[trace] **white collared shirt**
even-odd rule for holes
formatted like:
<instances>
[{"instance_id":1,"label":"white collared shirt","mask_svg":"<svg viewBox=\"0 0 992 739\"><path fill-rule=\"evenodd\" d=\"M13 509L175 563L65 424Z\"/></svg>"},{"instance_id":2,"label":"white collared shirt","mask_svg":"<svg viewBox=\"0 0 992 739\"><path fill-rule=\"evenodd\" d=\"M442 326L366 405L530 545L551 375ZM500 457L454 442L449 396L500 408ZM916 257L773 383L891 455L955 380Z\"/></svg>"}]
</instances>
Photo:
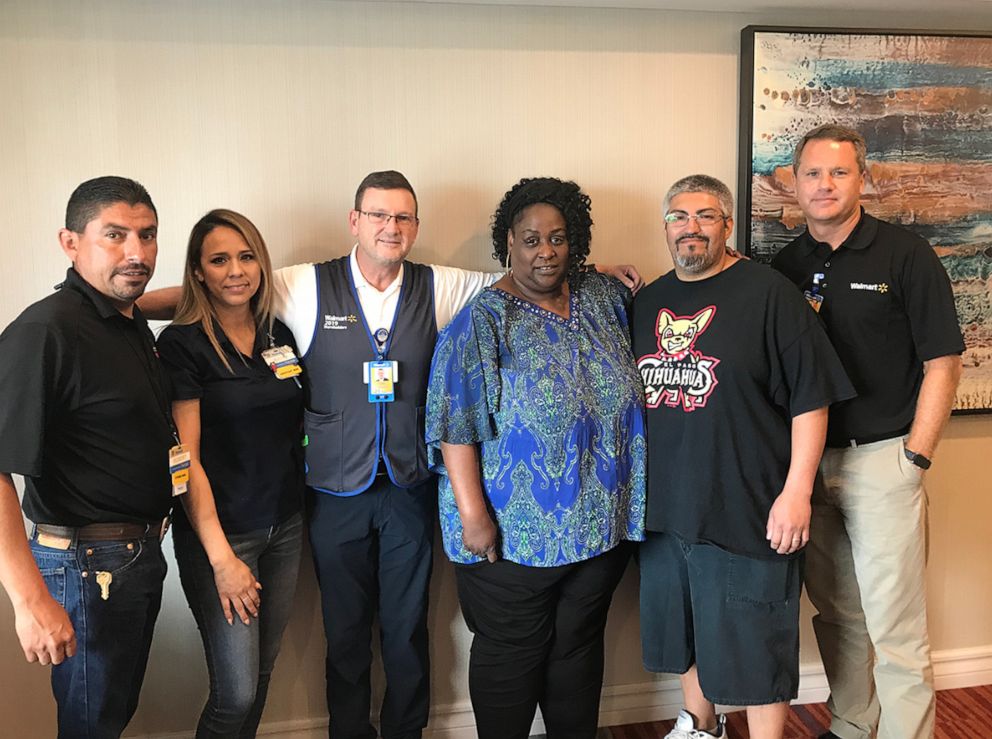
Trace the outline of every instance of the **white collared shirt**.
<instances>
[{"instance_id":1,"label":"white collared shirt","mask_svg":"<svg viewBox=\"0 0 992 739\"><path fill-rule=\"evenodd\" d=\"M308 352L318 318L319 299L314 263L304 263L279 269L274 272L273 284L275 297L274 314L291 329L301 357ZM504 272L482 272L437 265L429 265L433 272L435 318L439 332L477 294L503 276ZM351 271L360 305L370 331L392 327L404 275L403 264L395 280L382 291L369 284L357 266L357 245L352 249L349 259Z\"/></svg>"}]
</instances>

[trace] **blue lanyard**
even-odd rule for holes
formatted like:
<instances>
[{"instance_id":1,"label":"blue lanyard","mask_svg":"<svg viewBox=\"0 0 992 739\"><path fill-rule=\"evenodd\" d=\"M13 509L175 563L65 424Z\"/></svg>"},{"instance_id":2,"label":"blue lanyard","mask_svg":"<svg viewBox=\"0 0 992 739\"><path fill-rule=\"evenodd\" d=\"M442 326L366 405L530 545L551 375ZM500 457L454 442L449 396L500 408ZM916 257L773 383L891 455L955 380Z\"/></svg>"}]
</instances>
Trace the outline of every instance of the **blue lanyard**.
<instances>
[{"instance_id":1,"label":"blue lanyard","mask_svg":"<svg viewBox=\"0 0 992 739\"><path fill-rule=\"evenodd\" d=\"M349 265L348 274L350 290L354 299L368 339L377 359L382 360L387 356L394 336L395 325L402 306L406 287L406 280L401 286L394 315L384 344L380 346L369 327L357 291L351 266Z\"/></svg>"}]
</instances>

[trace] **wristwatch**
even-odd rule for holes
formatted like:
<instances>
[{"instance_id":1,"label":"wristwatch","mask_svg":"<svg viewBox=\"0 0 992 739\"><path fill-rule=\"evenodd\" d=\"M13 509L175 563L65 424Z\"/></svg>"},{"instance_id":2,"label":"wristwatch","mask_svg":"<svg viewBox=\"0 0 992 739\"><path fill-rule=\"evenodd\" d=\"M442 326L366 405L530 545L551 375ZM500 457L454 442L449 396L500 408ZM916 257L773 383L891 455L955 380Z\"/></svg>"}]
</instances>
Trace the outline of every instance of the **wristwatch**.
<instances>
[{"instance_id":1,"label":"wristwatch","mask_svg":"<svg viewBox=\"0 0 992 739\"><path fill-rule=\"evenodd\" d=\"M904 453L907 459L913 464L923 470L928 470L932 463L930 459L923 455L912 451L904 446Z\"/></svg>"}]
</instances>

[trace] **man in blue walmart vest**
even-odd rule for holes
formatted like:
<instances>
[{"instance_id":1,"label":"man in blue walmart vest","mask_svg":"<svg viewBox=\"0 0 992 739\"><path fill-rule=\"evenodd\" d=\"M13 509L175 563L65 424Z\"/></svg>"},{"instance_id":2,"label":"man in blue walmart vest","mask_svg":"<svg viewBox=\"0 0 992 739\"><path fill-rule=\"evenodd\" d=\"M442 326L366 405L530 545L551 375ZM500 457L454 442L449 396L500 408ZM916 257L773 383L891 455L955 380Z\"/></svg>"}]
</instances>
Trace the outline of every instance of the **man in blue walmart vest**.
<instances>
[{"instance_id":1,"label":"man in blue walmart vest","mask_svg":"<svg viewBox=\"0 0 992 739\"><path fill-rule=\"evenodd\" d=\"M412 186L399 171L371 172L359 185L348 221L357 243L349 255L321 264L304 264L278 270L275 279L279 317L293 330L307 373L308 408L305 415L307 483L311 490L310 537L320 589L327 646L326 671L330 737L337 739L375 739L376 733L370 722L371 635L373 619L378 611L383 662L387 685L380 716L381 735L388 739L418 739L428 719L429 685L427 610L436 501L435 479L428 470L423 437L427 379L437 332L479 291L501 275L406 262L419 230L418 205Z\"/></svg>"}]
</instances>

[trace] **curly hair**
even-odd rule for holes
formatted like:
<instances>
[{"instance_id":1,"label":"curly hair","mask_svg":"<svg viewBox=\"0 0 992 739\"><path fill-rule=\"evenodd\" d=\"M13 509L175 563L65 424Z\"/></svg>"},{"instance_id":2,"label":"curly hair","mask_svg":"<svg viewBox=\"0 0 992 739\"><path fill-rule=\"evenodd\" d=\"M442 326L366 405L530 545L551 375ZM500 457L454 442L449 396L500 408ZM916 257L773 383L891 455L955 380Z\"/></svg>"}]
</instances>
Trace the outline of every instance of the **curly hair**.
<instances>
[{"instance_id":1,"label":"curly hair","mask_svg":"<svg viewBox=\"0 0 992 739\"><path fill-rule=\"evenodd\" d=\"M529 206L544 203L555 207L563 216L566 226L566 236L569 248L567 278L571 281L583 268L590 251L592 221L590 197L574 182L547 177L522 179L507 192L492 217L492 229L493 257L506 268L508 257L507 236Z\"/></svg>"}]
</instances>

